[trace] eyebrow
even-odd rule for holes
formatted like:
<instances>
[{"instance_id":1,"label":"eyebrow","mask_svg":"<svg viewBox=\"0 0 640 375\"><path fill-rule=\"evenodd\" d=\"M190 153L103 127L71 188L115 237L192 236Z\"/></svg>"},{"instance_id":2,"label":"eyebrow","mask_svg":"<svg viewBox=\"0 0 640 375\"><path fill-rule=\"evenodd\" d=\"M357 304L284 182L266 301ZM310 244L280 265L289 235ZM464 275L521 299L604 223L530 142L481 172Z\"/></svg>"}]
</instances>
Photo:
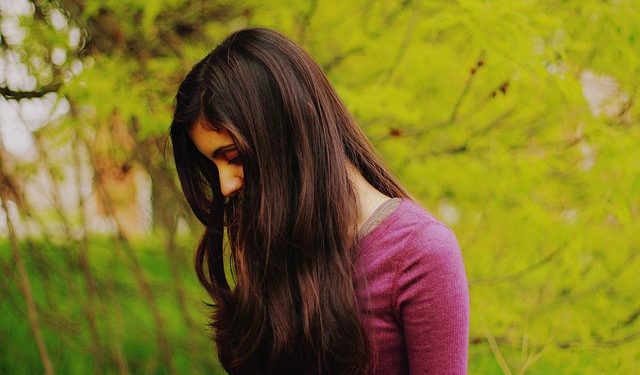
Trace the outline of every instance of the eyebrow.
<instances>
[{"instance_id":1,"label":"eyebrow","mask_svg":"<svg viewBox=\"0 0 640 375\"><path fill-rule=\"evenodd\" d=\"M224 153L234 150L236 148L234 144L229 144L231 145L222 146L216 149L212 154L212 158L217 158L223 156Z\"/></svg>"}]
</instances>

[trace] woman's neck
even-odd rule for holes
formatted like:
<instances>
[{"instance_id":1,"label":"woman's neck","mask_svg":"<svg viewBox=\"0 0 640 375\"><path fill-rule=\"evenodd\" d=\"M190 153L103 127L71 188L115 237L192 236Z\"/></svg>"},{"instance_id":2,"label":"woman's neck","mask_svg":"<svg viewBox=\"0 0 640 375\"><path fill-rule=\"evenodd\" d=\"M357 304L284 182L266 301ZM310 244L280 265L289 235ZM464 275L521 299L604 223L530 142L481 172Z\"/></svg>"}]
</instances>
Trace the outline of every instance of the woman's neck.
<instances>
[{"instance_id":1,"label":"woman's neck","mask_svg":"<svg viewBox=\"0 0 640 375\"><path fill-rule=\"evenodd\" d=\"M355 187L358 206L358 229L360 229L367 220L381 204L391 198L373 187L350 162L347 166L350 177Z\"/></svg>"}]
</instances>

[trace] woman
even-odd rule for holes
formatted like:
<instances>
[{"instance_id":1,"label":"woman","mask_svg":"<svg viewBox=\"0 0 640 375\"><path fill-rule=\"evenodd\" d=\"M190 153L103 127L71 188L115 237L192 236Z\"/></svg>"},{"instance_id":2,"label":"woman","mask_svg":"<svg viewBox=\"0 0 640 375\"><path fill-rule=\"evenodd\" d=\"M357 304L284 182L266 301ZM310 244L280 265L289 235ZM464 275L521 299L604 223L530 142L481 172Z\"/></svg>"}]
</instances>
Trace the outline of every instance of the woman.
<instances>
[{"instance_id":1,"label":"woman","mask_svg":"<svg viewBox=\"0 0 640 375\"><path fill-rule=\"evenodd\" d=\"M251 28L232 33L189 72L179 88L171 133L176 166L185 197L206 230L196 252L195 264L198 278L214 301L211 324L221 363L230 374L466 374L469 311L468 289L460 252L454 233L415 203L386 168L316 63L303 49L277 32L262 28ZM224 260L230 254L230 265ZM224 271L230 267L231 277Z\"/></svg>"}]
</instances>

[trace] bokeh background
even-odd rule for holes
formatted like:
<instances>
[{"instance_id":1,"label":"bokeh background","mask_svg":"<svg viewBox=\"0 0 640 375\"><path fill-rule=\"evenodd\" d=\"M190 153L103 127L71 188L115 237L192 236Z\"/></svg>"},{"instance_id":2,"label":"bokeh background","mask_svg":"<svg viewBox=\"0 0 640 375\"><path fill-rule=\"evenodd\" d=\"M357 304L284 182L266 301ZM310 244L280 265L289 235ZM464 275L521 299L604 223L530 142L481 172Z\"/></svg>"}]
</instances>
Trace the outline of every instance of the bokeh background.
<instances>
[{"instance_id":1,"label":"bokeh background","mask_svg":"<svg viewBox=\"0 0 640 375\"><path fill-rule=\"evenodd\" d=\"M470 374L640 374L640 143L640 2L633 0L338 1L128 0L0 0L0 199L0 374L222 374L207 329L206 297L197 282L190 262L203 227L192 217L179 189L167 135L176 88L190 67L232 31L249 26L271 26L296 40L316 59L393 172L428 210L451 226L458 235L467 269L471 297Z\"/></svg>"}]
</instances>

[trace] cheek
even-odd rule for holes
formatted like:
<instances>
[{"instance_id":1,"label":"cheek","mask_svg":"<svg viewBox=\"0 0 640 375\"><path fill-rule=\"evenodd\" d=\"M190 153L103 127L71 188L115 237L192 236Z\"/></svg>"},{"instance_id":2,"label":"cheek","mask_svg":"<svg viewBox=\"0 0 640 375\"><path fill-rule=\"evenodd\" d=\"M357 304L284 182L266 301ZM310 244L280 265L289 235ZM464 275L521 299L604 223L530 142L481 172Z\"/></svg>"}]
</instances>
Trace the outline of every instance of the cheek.
<instances>
[{"instance_id":1,"label":"cheek","mask_svg":"<svg viewBox=\"0 0 640 375\"><path fill-rule=\"evenodd\" d=\"M244 171L242 165L238 165L240 166L237 166L237 171L236 169L237 175L238 176L242 179L244 179Z\"/></svg>"}]
</instances>

